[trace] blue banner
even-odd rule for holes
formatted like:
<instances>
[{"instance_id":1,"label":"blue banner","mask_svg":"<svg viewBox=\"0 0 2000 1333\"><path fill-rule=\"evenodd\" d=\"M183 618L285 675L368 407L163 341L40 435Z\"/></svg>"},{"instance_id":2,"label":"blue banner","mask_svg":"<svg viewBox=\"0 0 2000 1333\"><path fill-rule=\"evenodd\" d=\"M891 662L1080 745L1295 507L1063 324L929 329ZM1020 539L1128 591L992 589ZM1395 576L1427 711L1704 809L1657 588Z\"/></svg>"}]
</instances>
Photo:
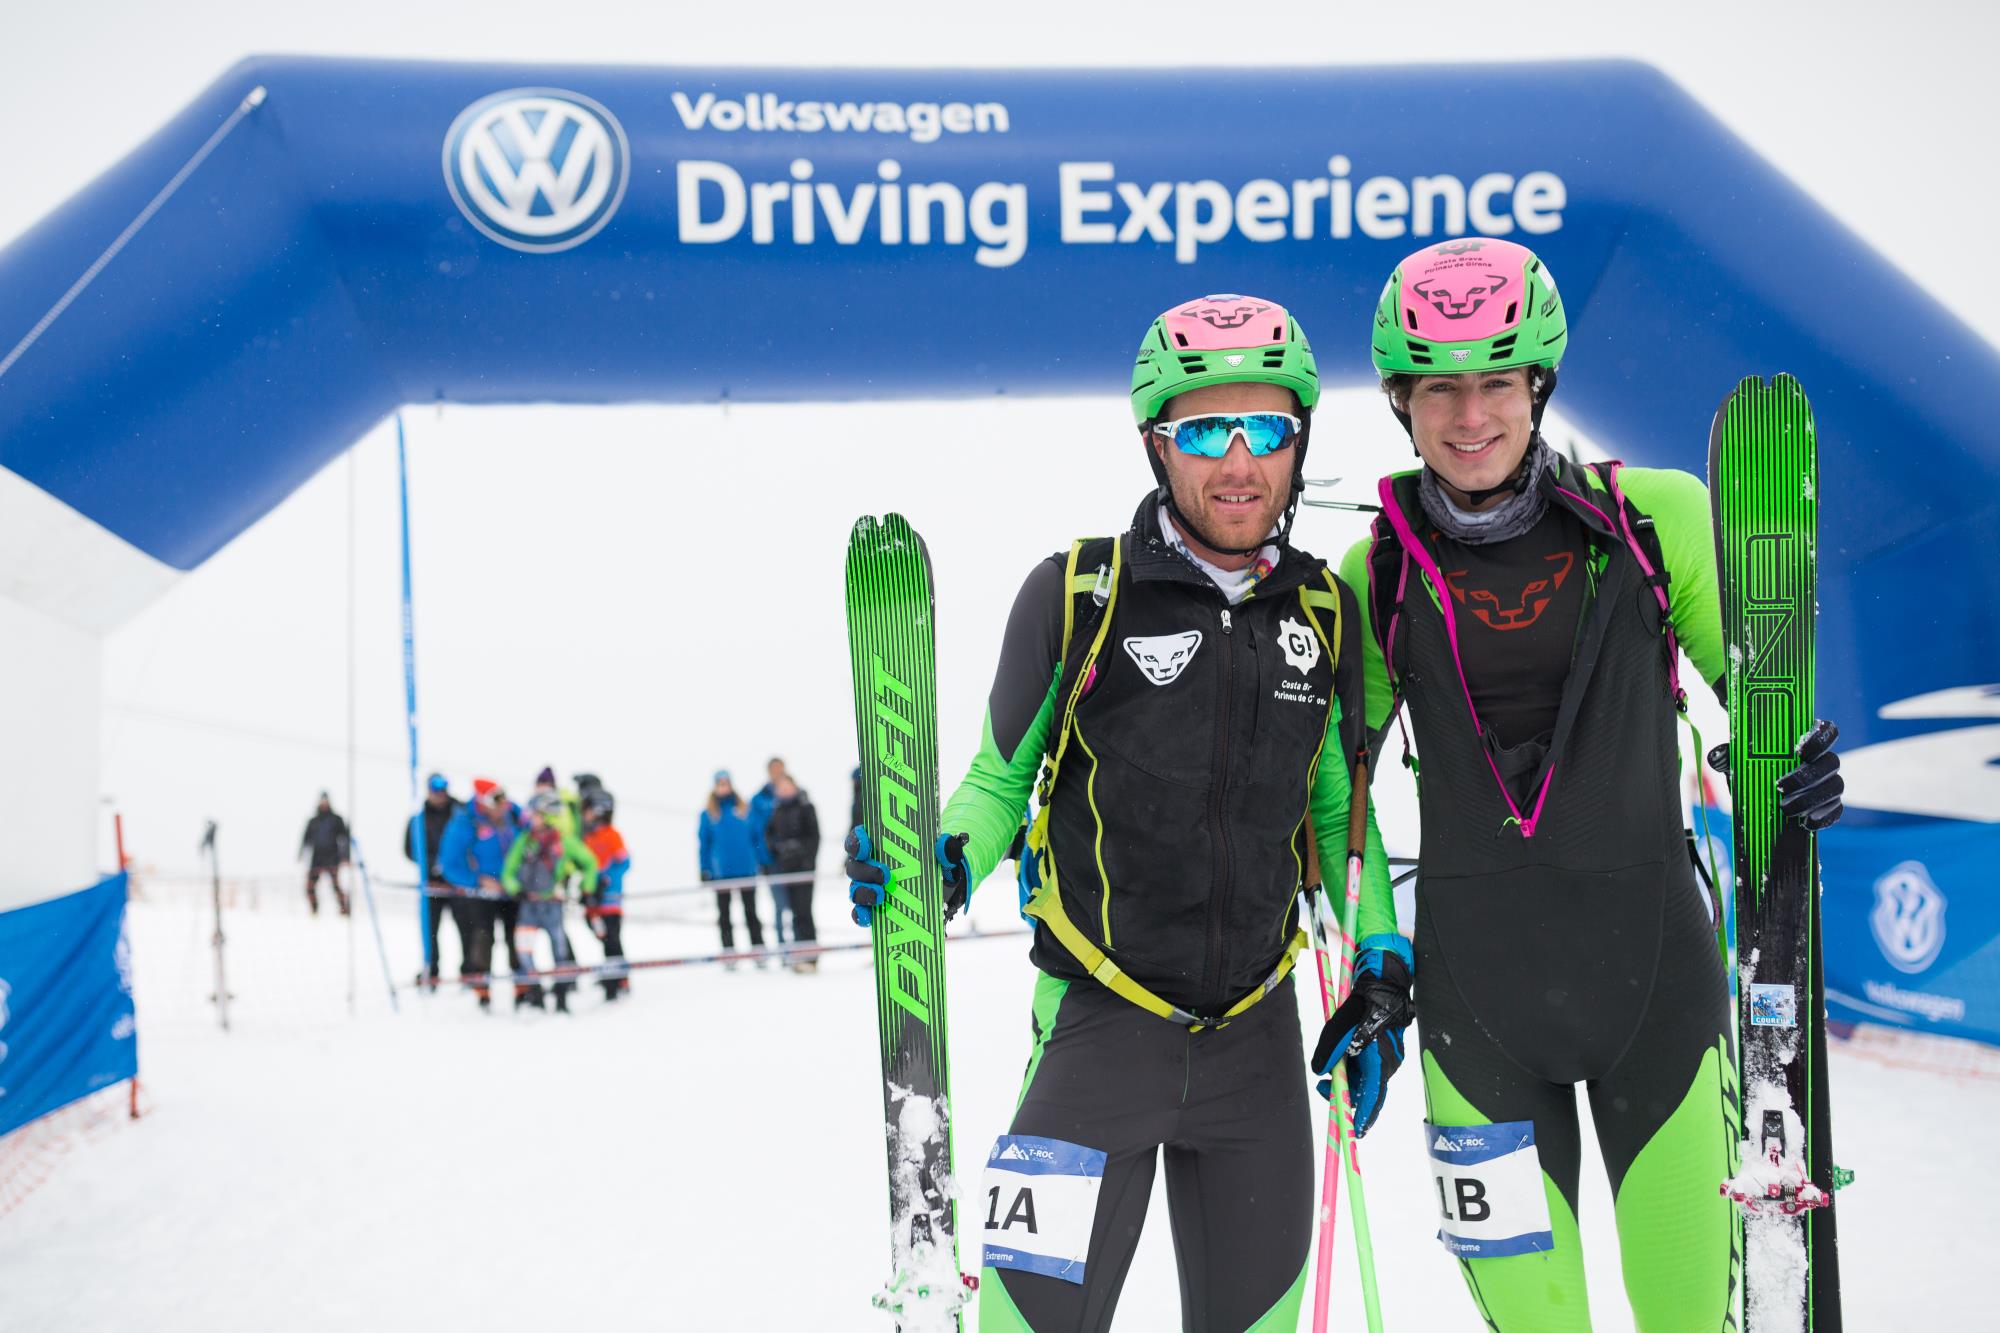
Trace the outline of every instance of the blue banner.
<instances>
[{"instance_id":1,"label":"blue banner","mask_svg":"<svg viewBox=\"0 0 2000 1333\"><path fill-rule=\"evenodd\" d=\"M1925 820L1921 827L1847 828L1845 823L1821 836L1824 936L1829 1014L1836 1019L1875 1022L2000 1044L2000 895L1995 894L1990 830L1985 826Z\"/></svg>"},{"instance_id":2,"label":"blue banner","mask_svg":"<svg viewBox=\"0 0 2000 1333\"><path fill-rule=\"evenodd\" d=\"M130 948L124 932L127 880L123 873L105 878L94 887L0 915L0 1134L5 1134L93 1092L137 1076L136 1016L132 993Z\"/></svg>"}]
</instances>

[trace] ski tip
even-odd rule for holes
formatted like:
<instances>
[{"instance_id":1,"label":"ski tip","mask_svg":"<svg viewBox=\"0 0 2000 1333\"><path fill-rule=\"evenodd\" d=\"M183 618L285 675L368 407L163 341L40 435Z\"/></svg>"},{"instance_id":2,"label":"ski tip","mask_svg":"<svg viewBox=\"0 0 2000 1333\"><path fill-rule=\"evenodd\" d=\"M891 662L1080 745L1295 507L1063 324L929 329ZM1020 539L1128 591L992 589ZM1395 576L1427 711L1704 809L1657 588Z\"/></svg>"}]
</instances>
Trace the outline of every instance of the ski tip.
<instances>
[{"instance_id":1,"label":"ski tip","mask_svg":"<svg viewBox=\"0 0 2000 1333\"><path fill-rule=\"evenodd\" d=\"M854 542L871 541L886 545L901 541L918 540L915 530L907 518L899 513L891 511L878 517L867 513L857 518L850 533Z\"/></svg>"},{"instance_id":2,"label":"ski tip","mask_svg":"<svg viewBox=\"0 0 2000 1333\"><path fill-rule=\"evenodd\" d=\"M1758 374L1746 375L1724 399L1724 408L1732 399L1762 395L1770 395L1806 397L1801 381L1788 372L1778 372L1769 377Z\"/></svg>"}]
</instances>

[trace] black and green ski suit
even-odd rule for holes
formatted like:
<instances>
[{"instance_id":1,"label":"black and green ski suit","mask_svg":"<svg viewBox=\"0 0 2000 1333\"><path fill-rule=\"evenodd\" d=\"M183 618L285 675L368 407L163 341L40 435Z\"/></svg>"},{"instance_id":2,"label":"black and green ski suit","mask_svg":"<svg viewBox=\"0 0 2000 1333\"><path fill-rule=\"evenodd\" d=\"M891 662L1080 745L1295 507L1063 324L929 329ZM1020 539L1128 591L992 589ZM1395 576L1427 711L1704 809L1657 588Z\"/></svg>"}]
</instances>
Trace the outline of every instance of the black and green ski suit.
<instances>
[{"instance_id":1,"label":"black and green ski suit","mask_svg":"<svg viewBox=\"0 0 2000 1333\"><path fill-rule=\"evenodd\" d=\"M1417 1016L1428 1120L1441 1128L1532 1121L1548 1208L1552 1249L1459 1258L1465 1279L1488 1327L1508 1333L1569 1333L1590 1328L1576 1211L1581 1148L1574 1087L1583 1084L1614 1196L1625 1286L1638 1329L1660 1333L1731 1328L1740 1261L1735 1212L1717 1190L1730 1171L1736 1143L1730 998L1711 902L1692 867L1682 816L1672 631L1707 682L1724 670L1708 501L1700 481L1681 472L1624 468L1617 476L1631 509L1620 512L1604 474L1564 462L1542 480L1549 507L1531 531L1485 547L1452 541L1424 516L1413 471L1384 482L1385 513L1342 565L1345 578L1366 586L1368 721L1378 740L1400 692L1420 751L1421 849L1414 944Z\"/></svg>"},{"instance_id":2,"label":"black and green ski suit","mask_svg":"<svg viewBox=\"0 0 2000 1333\"><path fill-rule=\"evenodd\" d=\"M1149 495L1124 538L1114 585L1109 538L1085 543L1034 568L1012 608L978 756L941 816L945 832L965 832L974 884L995 868L1013 841L1044 758L1062 755L1045 799L1044 854L1030 853L1067 921L1135 985L1181 1017L1166 1017L1095 978L1042 915L1034 943L1033 1047L1011 1132L1105 1154L1082 1280L988 1265L981 1288L982 1330L1106 1330L1139 1236L1161 1153L1181 1278L1184 1329L1220 1333L1296 1328L1312 1228L1311 1112L1292 978L1308 814L1323 865L1344 864L1351 757L1361 739L1360 613L1355 597L1315 558L1290 546L1248 596L1232 606L1209 576L1163 540L1158 499ZM1368 824L1362 933L1395 930L1380 841Z\"/></svg>"}]
</instances>

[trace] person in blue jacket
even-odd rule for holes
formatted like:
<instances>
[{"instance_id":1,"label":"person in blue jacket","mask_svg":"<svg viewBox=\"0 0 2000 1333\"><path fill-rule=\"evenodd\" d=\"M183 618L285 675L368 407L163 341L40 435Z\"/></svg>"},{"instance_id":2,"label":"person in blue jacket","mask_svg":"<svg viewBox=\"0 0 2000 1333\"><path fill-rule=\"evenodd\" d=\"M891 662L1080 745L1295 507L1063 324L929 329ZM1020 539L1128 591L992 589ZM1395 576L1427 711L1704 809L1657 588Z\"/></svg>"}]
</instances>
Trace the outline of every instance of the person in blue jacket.
<instances>
[{"instance_id":1,"label":"person in blue jacket","mask_svg":"<svg viewBox=\"0 0 2000 1333\"><path fill-rule=\"evenodd\" d=\"M489 1009L493 934L506 898L501 880L507 854L521 830L520 812L497 782L483 778L474 781L474 799L460 808L444 827L436 864L444 879L467 896L465 900L472 915L473 929L464 965L466 973L482 978L473 985L481 1009ZM511 922L507 934L510 968L519 971L513 961Z\"/></svg>"},{"instance_id":2,"label":"person in blue jacket","mask_svg":"<svg viewBox=\"0 0 2000 1333\"><path fill-rule=\"evenodd\" d=\"M773 756L767 763L767 782L749 799L749 820L755 839L760 874L768 876L776 873L773 854L769 845L768 829L776 803L776 789L778 782L789 775L782 757ZM788 884L770 884L773 909L773 938L775 943L783 944L787 938L786 919L794 914Z\"/></svg>"},{"instance_id":3,"label":"person in blue jacket","mask_svg":"<svg viewBox=\"0 0 2000 1333\"><path fill-rule=\"evenodd\" d=\"M753 879L759 872L762 855L760 841L749 816L749 807L735 791L729 772L718 770L699 823L700 876L703 882ZM751 947L761 949L765 942L757 908L754 883L738 885ZM715 890L721 946L726 952L735 948L728 886Z\"/></svg>"}]
</instances>

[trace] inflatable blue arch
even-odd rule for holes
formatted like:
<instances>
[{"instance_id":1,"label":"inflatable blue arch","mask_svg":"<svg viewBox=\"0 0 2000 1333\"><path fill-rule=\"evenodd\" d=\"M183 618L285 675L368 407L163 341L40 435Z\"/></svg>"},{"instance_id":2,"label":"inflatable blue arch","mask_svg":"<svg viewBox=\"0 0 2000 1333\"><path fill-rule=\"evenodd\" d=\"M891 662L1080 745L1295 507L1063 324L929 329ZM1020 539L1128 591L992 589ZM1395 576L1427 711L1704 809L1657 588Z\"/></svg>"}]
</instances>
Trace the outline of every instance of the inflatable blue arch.
<instances>
[{"instance_id":1,"label":"inflatable blue arch","mask_svg":"<svg viewBox=\"0 0 2000 1333\"><path fill-rule=\"evenodd\" d=\"M1826 841L1830 983L1851 1014L1959 1031L2000 1034L2000 908L1988 886L2000 849L2000 441L2000 358L1653 68L1629 63L1223 72L849 71L563 67L259 58L239 64L131 155L0 254L0 465L163 572L195 568L400 404L764 400L1122 391L1135 318L1205 286L1279 295L1313 334L1329 380L1366 382L1369 312L1391 263L1426 238L1501 234L1535 246L1561 280L1573 327L1560 408L1629 461L1702 469L1711 413L1743 374L1792 371L1814 396L1823 457L1820 705L1846 732L1855 811Z\"/></svg>"}]
</instances>

